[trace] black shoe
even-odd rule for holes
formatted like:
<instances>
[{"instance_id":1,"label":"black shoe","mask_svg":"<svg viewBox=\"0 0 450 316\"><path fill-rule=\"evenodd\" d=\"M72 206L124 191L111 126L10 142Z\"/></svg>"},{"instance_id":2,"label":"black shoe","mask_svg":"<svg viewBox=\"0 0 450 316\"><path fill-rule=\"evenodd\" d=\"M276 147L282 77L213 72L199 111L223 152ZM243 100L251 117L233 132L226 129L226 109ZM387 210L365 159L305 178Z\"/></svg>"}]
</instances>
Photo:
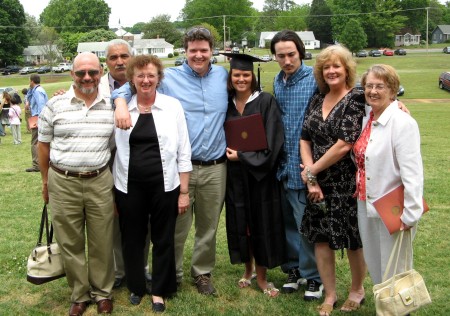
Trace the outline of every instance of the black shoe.
<instances>
[{"instance_id":1,"label":"black shoe","mask_svg":"<svg viewBox=\"0 0 450 316\"><path fill-rule=\"evenodd\" d=\"M131 293L129 299L130 303L133 305L139 305L142 299L142 296L139 296L133 293Z\"/></svg>"},{"instance_id":2,"label":"black shoe","mask_svg":"<svg viewBox=\"0 0 450 316\"><path fill-rule=\"evenodd\" d=\"M37 168L31 167L33 168L28 168L24 171L29 172L40 172L40 170L41 169Z\"/></svg>"},{"instance_id":3,"label":"black shoe","mask_svg":"<svg viewBox=\"0 0 450 316\"><path fill-rule=\"evenodd\" d=\"M304 295L304 300L307 301L311 301L320 299L322 296L323 288L323 284L313 280L307 280L307 288Z\"/></svg>"},{"instance_id":4,"label":"black shoe","mask_svg":"<svg viewBox=\"0 0 450 316\"><path fill-rule=\"evenodd\" d=\"M288 277L286 282L282 287L281 291L284 293L292 293L298 290L299 285L303 285L307 283L306 279L302 278L298 269L297 268L293 268L288 271Z\"/></svg>"},{"instance_id":5,"label":"black shoe","mask_svg":"<svg viewBox=\"0 0 450 316\"><path fill-rule=\"evenodd\" d=\"M206 295L215 295L216 291L212 283L210 274L203 274L205 275L200 275L196 277L195 277L194 281L197 287L198 293Z\"/></svg>"},{"instance_id":6,"label":"black shoe","mask_svg":"<svg viewBox=\"0 0 450 316\"><path fill-rule=\"evenodd\" d=\"M161 313L165 311L165 304L163 303L158 303L160 302L156 303L152 302L152 311L156 313Z\"/></svg>"},{"instance_id":7,"label":"black shoe","mask_svg":"<svg viewBox=\"0 0 450 316\"><path fill-rule=\"evenodd\" d=\"M124 277L116 277L113 285L113 288L118 288L122 286L124 282Z\"/></svg>"}]
</instances>

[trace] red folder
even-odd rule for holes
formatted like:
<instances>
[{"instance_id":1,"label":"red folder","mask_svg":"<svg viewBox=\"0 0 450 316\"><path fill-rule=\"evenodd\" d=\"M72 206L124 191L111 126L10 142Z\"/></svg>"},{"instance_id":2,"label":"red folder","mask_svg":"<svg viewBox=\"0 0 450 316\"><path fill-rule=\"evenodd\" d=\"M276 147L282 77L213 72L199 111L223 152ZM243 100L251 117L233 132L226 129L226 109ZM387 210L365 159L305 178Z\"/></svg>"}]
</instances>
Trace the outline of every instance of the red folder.
<instances>
[{"instance_id":1,"label":"red folder","mask_svg":"<svg viewBox=\"0 0 450 316\"><path fill-rule=\"evenodd\" d=\"M257 151L267 149L267 141L265 131L261 114L257 113L251 115L239 117L239 118L226 121L224 125L227 145L231 149L244 152Z\"/></svg>"},{"instance_id":2,"label":"red folder","mask_svg":"<svg viewBox=\"0 0 450 316\"><path fill-rule=\"evenodd\" d=\"M391 235L396 232L400 230L401 224L401 220L400 218L403 212L404 204L404 187L405 186L401 185L382 197L377 200L373 202L373 204L378 213L388 230ZM423 213L427 212L429 208L427 204L423 198Z\"/></svg>"}]
</instances>

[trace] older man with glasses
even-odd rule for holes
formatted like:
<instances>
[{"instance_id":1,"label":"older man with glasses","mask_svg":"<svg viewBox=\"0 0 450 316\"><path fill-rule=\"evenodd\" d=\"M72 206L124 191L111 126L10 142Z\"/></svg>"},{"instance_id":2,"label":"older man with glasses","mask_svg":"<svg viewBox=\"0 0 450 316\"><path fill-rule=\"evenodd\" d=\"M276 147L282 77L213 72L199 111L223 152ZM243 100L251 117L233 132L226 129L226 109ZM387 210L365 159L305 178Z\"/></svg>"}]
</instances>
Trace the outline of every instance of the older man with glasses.
<instances>
[{"instance_id":1,"label":"older man with glasses","mask_svg":"<svg viewBox=\"0 0 450 316\"><path fill-rule=\"evenodd\" d=\"M177 282L181 283L183 275L183 258L184 246L195 216L195 242L192 256L191 273L199 293L208 295L217 293L211 281L211 274L215 265L216 253L216 233L224 199L226 182L226 144L223 126L227 109L227 71L222 67L210 64L213 46L213 37L208 29L201 27L194 27L187 31L184 37L184 46L187 58L187 62L178 67L168 68L165 72L165 76L159 88L160 92L176 98L181 102L185 113L192 150L192 158L193 170L190 176L189 186L190 206L189 210L177 218L175 237L175 254L177 274ZM116 99L116 125L121 128L129 128L131 123L125 100L129 101L131 93L128 84L112 93L112 99Z\"/></svg>"},{"instance_id":2,"label":"older man with glasses","mask_svg":"<svg viewBox=\"0 0 450 316\"><path fill-rule=\"evenodd\" d=\"M73 87L67 93L53 97L48 103L39 116L39 161L43 186L42 191L44 202L50 204L55 233L62 255L68 283L72 291L69 315L82 315L92 299L96 302L98 313L110 314L113 308L111 294L114 281L114 266L112 249L113 231L113 179L108 164L111 155L110 148L114 125L114 117L109 97L109 93L105 94L98 88L102 72L98 57L91 53L81 53L75 59L71 74L74 82ZM86 256L86 236L88 248Z\"/></svg>"}]
</instances>

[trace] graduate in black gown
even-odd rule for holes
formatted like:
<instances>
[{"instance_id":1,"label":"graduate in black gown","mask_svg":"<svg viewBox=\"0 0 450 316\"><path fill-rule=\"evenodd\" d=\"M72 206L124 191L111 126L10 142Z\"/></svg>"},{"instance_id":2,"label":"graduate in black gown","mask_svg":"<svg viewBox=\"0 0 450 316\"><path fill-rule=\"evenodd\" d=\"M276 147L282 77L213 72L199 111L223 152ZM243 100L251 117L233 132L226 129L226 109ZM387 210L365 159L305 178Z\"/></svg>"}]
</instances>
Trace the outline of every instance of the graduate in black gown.
<instances>
[{"instance_id":1,"label":"graduate in black gown","mask_svg":"<svg viewBox=\"0 0 450 316\"><path fill-rule=\"evenodd\" d=\"M256 277L259 288L269 297L276 297L279 291L273 285L267 281L266 274L267 269L276 267L285 262L285 237L280 198L280 184L276 178L276 169L281 158L284 139L283 126L279 109L274 97L270 94L261 92L253 71L253 61L260 61L254 57L243 54L226 54L231 58L228 82L229 100L226 121L257 113L261 114L267 141L267 149L263 150L244 152L227 147L227 185L225 202L226 208L226 222L228 245L231 264L245 263L246 268L243 276L238 283L241 288L249 286L256 271Z\"/></svg>"}]
</instances>

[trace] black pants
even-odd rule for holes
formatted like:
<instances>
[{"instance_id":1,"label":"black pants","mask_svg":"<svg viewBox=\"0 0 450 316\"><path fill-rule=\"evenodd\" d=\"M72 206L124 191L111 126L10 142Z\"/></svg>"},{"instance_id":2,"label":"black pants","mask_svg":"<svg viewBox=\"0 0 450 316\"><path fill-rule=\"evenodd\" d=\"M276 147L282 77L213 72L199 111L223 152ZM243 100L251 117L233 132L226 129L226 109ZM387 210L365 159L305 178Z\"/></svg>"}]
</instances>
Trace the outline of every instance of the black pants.
<instances>
[{"instance_id":1,"label":"black pants","mask_svg":"<svg viewBox=\"0 0 450 316\"><path fill-rule=\"evenodd\" d=\"M152 251L152 295L166 297L176 293L176 278L174 248L174 234L178 207L179 187L172 191L168 192L145 183L138 183L128 182L128 194L126 194L116 189L116 203L119 213L119 219L122 238L123 255L127 280L127 286L130 292L140 296L144 295L146 291L144 250L148 226L148 221L150 216Z\"/></svg>"}]
</instances>

